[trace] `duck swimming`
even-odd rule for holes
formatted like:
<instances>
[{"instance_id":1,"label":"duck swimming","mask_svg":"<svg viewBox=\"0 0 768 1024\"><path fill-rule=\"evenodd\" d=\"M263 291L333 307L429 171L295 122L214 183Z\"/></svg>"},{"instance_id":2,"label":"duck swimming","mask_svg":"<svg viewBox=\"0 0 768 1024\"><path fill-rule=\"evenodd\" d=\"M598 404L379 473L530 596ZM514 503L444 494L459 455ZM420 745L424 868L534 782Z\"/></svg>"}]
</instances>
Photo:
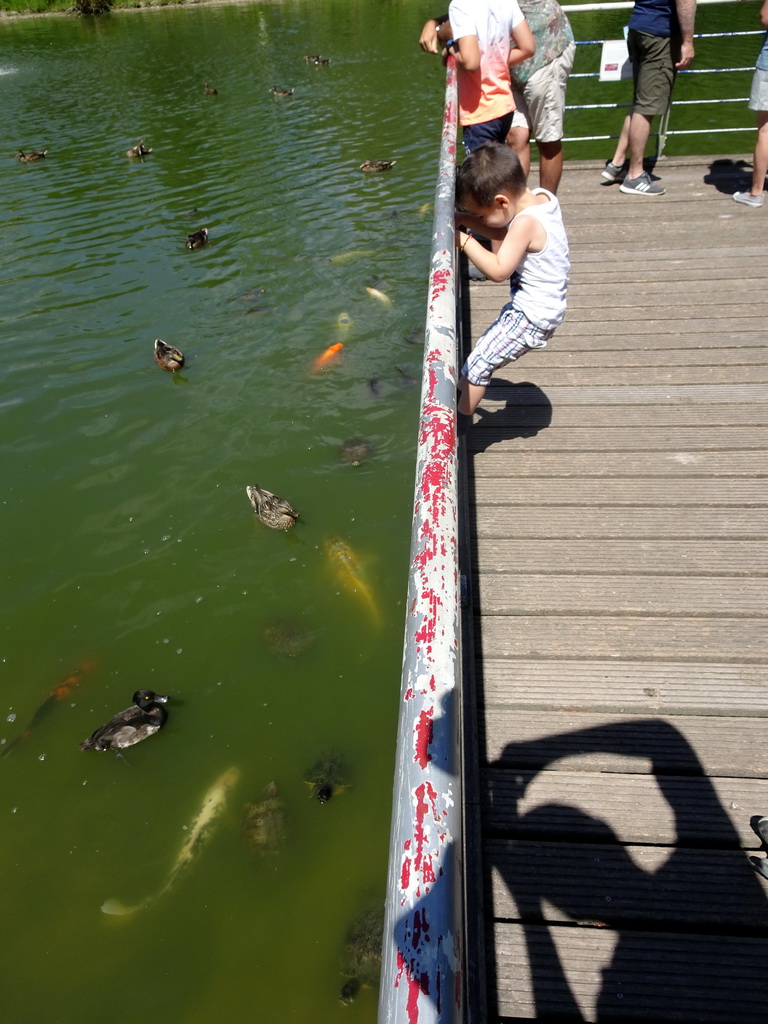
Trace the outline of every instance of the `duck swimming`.
<instances>
[{"instance_id":1,"label":"duck swimming","mask_svg":"<svg viewBox=\"0 0 768 1024\"><path fill-rule=\"evenodd\" d=\"M280 97L287 97L291 96L294 92L294 88L283 89L273 86L269 89L273 96Z\"/></svg>"},{"instance_id":2,"label":"duck swimming","mask_svg":"<svg viewBox=\"0 0 768 1024\"><path fill-rule=\"evenodd\" d=\"M186 248L191 249L195 249L200 248L206 245L208 241L208 233L206 228L202 228L187 235Z\"/></svg>"},{"instance_id":3,"label":"duck swimming","mask_svg":"<svg viewBox=\"0 0 768 1024\"><path fill-rule=\"evenodd\" d=\"M254 511L262 523L272 528L277 529L287 530L294 526L299 514L286 500L256 485L246 486L246 491Z\"/></svg>"},{"instance_id":4,"label":"duck swimming","mask_svg":"<svg viewBox=\"0 0 768 1024\"><path fill-rule=\"evenodd\" d=\"M118 750L134 745L159 731L164 725L167 719L167 713L161 705L169 701L168 696L161 696L148 689L142 689L133 694L134 705L117 714L80 744L80 749L85 750L91 749L100 750L114 749Z\"/></svg>"},{"instance_id":5,"label":"duck swimming","mask_svg":"<svg viewBox=\"0 0 768 1024\"><path fill-rule=\"evenodd\" d=\"M164 342L163 340L158 338L154 343L154 358L157 365L166 370L174 372L182 368L184 364L184 357L181 351L177 348Z\"/></svg>"},{"instance_id":6,"label":"duck swimming","mask_svg":"<svg viewBox=\"0 0 768 1024\"><path fill-rule=\"evenodd\" d=\"M145 147L145 140L141 139L137 144L126 151L126 156L129 158L140 158L152 152L152 147Z\"/></svg>"},{"instance_id":7,"label":"duck swimming","mask_svg":"<svg viewBox=\"0 0 768 1024\"><path fill-rule=\"evenodd\" d=\"M396 160L378 160L374 161L366 160L360 165L360 170L364 172L379 172L389 170L396 162Z\"/></svg>"},{"instance_id":8,"label":"duck swimming","mask_svg":"<svg viewBox=\"0 0 768 1024\"><path fill-rule=\"evenodd\" d=\"M48 151L47 149L42 151L36 151L25 153L22 151L18 151L16 155L17 159L21 162L27 163L39 160L45 157Z\"/></svg>"}]
</instances>

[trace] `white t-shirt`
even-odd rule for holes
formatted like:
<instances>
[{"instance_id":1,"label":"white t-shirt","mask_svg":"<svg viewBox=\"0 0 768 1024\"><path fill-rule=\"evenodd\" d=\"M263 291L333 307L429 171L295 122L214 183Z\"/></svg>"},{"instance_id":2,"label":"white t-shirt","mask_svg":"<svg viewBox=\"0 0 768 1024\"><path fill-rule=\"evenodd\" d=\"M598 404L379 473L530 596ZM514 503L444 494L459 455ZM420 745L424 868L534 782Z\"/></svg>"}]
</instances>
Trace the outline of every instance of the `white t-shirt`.
<instances>
[{"instance_id":1,"label":"white t-shirt","mask_svg":"<svg viewBox=\"0 0 768 1024\"><path fill-rule=\"evenodd\" d=\"M458 83L460 114L460 124L465 125L483 123L505 115L514 109L508 63L512 30L525 19L517 0L452 0L449 6L449 17L454 40L471 34L477 37L481 57L479 70L470 73L458 67Z\"/></svg>"}]
</instances>

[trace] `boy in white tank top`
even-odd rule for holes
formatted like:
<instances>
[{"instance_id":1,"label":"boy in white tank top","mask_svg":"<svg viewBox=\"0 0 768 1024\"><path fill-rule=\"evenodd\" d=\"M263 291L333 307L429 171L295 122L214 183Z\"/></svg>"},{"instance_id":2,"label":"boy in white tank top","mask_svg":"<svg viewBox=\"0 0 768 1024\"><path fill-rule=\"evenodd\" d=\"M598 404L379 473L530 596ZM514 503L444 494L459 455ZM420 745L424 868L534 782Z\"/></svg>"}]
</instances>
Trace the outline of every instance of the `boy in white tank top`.
<instances>
[{"instance_id":1,"label":"boy in white tank top","mask_svg":"<svg viewBox=\"0 0 768 1024\"><path fill-rule=\"evenodd\" d=\"M465 432L494 372L532 349L543 348L565 316L567 283L570 267L567 239L558 200L553 194L543 189L530 190L517 155L503 144L487 143L474 150L458 169L456 185L457 223L457 245L489 280L502 282L511 277L511 301L504 306L499 317L481 337L462 369L459 384L459 433ZM501 243L496 252L490 252L468 232L472 229Z\"/></svg>"}]
</instances>

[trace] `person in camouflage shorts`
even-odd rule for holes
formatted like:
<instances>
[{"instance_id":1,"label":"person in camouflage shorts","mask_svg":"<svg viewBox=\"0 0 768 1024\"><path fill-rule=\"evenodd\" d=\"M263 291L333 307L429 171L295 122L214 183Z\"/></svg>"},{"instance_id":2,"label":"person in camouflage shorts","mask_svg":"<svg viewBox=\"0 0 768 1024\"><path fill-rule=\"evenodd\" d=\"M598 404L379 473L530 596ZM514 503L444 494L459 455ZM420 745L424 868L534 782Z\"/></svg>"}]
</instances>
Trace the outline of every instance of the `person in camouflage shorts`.
<instances>
[{"instance_id":1,"label":"person in camouflage shorts","mask_svg":"<svg viewBox=\"0 0 768 1024\"><path fill-rule=\"evenodd\" d=\"M574 36L567 16L556 0L518 0L536 42L535 55L510 69L514 101L516 109L507 141L517 153L527 173L530 167L530 136L535 138L540 158L539 185L556 195L563 169L563 122L567 81L574 62L575 50Z\"/></svg>"}]
</instances>

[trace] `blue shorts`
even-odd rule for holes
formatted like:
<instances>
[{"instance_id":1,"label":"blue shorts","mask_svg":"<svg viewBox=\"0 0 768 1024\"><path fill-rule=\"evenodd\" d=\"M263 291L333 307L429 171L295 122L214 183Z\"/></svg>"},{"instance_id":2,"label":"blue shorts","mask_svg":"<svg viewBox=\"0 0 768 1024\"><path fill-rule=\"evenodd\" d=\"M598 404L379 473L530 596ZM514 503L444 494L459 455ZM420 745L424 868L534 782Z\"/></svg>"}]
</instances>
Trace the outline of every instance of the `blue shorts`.
<instances>
[{"instance_id":1,"label":"blue shorts","mask_svg":"<svg viewBox=\"0 0 768 1024\"><path fill-rule=\"evenodd\" d=\"M483 123L467 125L462 128L464 145L466 153L470 153L484 143L494 141L505 145L507 135L511 127L514 111L511 111L507 114Z\"/></svg>"},{"instance_id":2,"label":"blue shorts","mask_svg":"<svg viewBox=\"0 0 768 1024\"><path fill-rule=\"evenodd\" d=\"M532 323L522 311L518 309L511 302L504 306L499 317L479 339L477 344L462 368L462 375L471 383L478 386L487 386L490 382L493 372L508 363L517 359L530 350L544 348L554 333L554 328L548 329L541 328Z\"/></svg>"}]
</instances>

